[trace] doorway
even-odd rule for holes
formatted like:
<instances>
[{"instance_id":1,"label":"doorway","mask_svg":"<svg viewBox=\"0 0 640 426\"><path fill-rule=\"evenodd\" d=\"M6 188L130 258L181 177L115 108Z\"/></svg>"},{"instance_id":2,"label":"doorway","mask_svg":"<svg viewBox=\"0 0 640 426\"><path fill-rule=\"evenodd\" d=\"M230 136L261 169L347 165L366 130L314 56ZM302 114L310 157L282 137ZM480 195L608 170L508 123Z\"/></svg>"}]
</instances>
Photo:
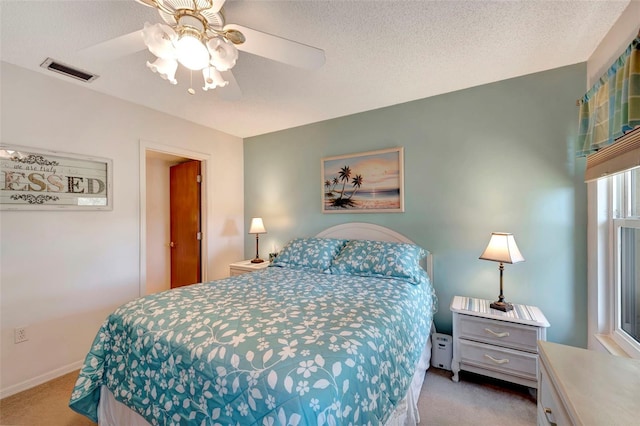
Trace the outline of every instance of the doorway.
<instances>
[{"instance_id":1,"label":"doorway","mask_svg":"<svg viewBox=\"0 0 640 426\"><path fill-rule=\"evenodd\" d=\"M141 152L140 179L141 185L140 208L140 295L144 295L164 291L174 287L206 280L206 262L201 260L206 258L206 204L205 175L208 157L209 156L180 149L141 142ZM200 228L197 235L193 235L197 240L198 252L184 249L184 243L172 238L171 231L172 215L178 214L171 211L171 168L183 164L191 164L199 167L200 182L196 192L199 209L196 213ZM183 268L188 268L189 272L179 272L176 277L177 267L171 253L175 250L179 246L186 262L181 262Z\"/></svg>"}]
</instances>

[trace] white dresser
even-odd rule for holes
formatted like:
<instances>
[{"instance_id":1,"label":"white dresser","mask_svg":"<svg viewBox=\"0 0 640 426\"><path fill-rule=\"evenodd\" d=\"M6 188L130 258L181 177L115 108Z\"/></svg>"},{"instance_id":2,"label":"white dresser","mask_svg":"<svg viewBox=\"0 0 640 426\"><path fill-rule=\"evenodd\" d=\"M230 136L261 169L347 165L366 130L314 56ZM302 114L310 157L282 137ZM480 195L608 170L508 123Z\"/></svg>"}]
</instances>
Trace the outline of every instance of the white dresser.
<instances>
[{"instance_id":1,"label":"white dresser","mask_svg":"<svg viewBox=\"0 0 640 426\"><path fill-rule=\"evenodd\" d=\"M490 308L490 300L479 299L459 296L454 296L450 308L453 314L453 341L452 380L457 382L459 378L459 371L464 370L535 388L538 386L538 340L546 340L546 329L550 325L538 307L516 304L512 311L504 312Z\"/></svg>"},{"instance_id":2,"label":"white dresser","mask_svg":"<svg viewBox=\"0 0 640 426\"><path fill-rule=\"evenodd\" d=\"M640 424L640 360L619 357L599 352L548 342L539 342L541 368L539 380L537 422L539 426L590 425L618 425L623 426Z\"/></svg>"}]
</instances>

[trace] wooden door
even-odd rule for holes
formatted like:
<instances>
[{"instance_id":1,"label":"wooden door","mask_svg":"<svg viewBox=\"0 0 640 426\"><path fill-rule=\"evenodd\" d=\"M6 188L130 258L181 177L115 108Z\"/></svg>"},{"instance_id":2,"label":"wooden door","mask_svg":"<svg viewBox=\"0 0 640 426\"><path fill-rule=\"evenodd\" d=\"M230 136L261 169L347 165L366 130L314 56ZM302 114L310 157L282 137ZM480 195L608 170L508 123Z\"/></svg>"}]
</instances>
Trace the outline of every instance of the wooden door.
<instances>
[{"instance_id":1,"label":"wooden door","mask_svg":"<svg viewBox=\"0 0 640 426\"><path fill-rule=\"evenodd\" d=\"M194 160L170 167L170 211L171 265L171 288L197 283L201 281L201 231L200 226L201 222L200 211L201 202L200 180L200 161Z\"/></svg>"}]
</instances>

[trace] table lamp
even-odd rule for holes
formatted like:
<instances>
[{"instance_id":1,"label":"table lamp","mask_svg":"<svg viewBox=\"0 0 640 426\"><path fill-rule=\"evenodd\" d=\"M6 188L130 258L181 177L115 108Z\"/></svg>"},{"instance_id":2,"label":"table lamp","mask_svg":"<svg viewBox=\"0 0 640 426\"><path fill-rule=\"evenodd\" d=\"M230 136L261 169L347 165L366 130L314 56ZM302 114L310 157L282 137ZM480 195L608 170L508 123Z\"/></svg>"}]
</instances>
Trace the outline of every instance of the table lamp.
<instances>
[{"instance_id":1,"label":"table lamp","mask_svg":"<svg viewBox=\"0 0 640 426\"><path fill-rule=\"evenodd\" d=\"M266 230L264 226L262 218L252 218L248 234L256 234L256 254L255 258L251 260L251 263L261 263L265 261L259 257L259 234L266 233Z\"/></svg>"},{"instance_id":2,"label":"table lamp","mask_svg":"<svg viewBox=\"0 0 640 426\"><path fill-rule=\"evenodd\" d=\"M485 250L479 258L485 260L499 262L500 280L500 292L498 300L490 304L491 308L506 312L513 309L513 305L504 301L503 288L503 279L504 263L514 264L525 261L517 246L514 238L511 233L493 232L488 245Z\"/></svg>"}]
</instances>

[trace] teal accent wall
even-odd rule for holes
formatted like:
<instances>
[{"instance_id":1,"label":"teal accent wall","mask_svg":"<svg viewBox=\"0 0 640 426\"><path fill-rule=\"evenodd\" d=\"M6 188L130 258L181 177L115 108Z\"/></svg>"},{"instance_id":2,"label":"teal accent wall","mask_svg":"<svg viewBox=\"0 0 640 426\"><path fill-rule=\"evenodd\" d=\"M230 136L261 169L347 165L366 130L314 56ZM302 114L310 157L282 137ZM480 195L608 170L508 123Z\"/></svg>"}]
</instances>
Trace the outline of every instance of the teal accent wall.
<instances>
[{"instance_id":1,"label":"teal accent wall","mask_svg":"<svg viewBox=\"0 0 640 426\"><path fill-rule=\"evenodd\" d=\"M260 136L244 139L245 176L245 225L247 229L251 217L262 216L268 233L260 237L260 255L265 258L273 249L279 250L289 239L299 236L312 236L328 226L350 221L371 222L389 227L405 235L434 254L435 289L439 297L439 310L434 319L439 332L451 333L450 301L455 294L496 300L499 292L498 263L477 259L488 243L491 231L513 232L526 262L505 266L504 287L507 301L539 306L549 321L548 340L583 347L587 343L586 185L583 181L585 161L574 157L578 113L575 103L586 87L586 65L578 64ZM381 214L321 214L321 158L387 148L404 146L405 212ZM255 239L248 234L245 241L246 259L255 256ZM377 90L394 90L392 83Z\"/></svg>"}]
</instances>

